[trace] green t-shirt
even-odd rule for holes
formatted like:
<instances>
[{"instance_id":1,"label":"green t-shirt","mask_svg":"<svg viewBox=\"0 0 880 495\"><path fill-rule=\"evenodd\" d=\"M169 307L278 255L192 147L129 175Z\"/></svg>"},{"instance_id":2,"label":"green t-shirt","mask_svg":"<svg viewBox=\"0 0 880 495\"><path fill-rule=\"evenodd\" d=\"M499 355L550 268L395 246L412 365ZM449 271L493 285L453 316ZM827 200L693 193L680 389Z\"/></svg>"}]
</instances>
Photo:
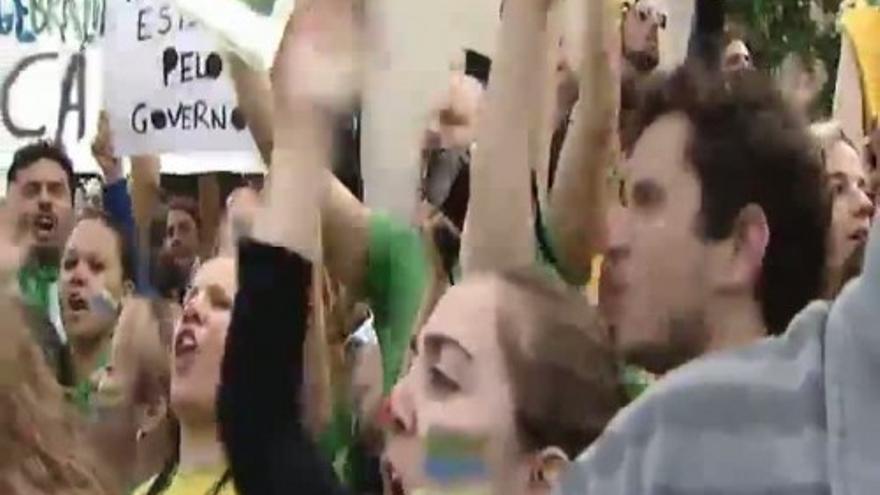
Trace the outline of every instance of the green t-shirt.
<instances>
[{"instance_id":1,"label":"green t-shirt","mask_svg":"<svg viewBox=\"0 0 880 495\"><path fill-rule=\"evenodd\" d=\"M379 341L382 367L383 393L387 394L397 381L416 321L430 280L431 268L422 238L418 230L385 214L375 213L370 216L365 294L374 316L374 327ZM348 462L352 457L349 452L355 433L354 417L347 402L342 401L335 404L330 424L322 436L320 443L323 450L333 461L338 473L347 481L351 481L357 475L351 471L354 467Z\"/></svg>"},{"instance_id":2,"label":"green t-shirt","mask_svg":"<svg viewBox=\"0 0 880 495\"><path fill-rule=\"evenodd\" d=\"M383 214L375 214L371 216L366 281L366 295L374 316L374 326L379 342L382 362L383 392L388 394L397 380L424 297L430 278L430 266L422 237L418 231Z\"/></svg>"},{"instance_id":3,"label":"green t-shirt","mask_svg":"<svg viewBox=\"0 0 880 495\"><path fill-rule=\"evenodd\" d=\"M76 406L79 412L86 418L94 418L96 413L94 401L98 383L96 375L108 366L110 359L110 351L108 347L101 355L96 368L86 377L73 386L66 389L66 395L69 401Z\"/></svg>"}]
</instances>

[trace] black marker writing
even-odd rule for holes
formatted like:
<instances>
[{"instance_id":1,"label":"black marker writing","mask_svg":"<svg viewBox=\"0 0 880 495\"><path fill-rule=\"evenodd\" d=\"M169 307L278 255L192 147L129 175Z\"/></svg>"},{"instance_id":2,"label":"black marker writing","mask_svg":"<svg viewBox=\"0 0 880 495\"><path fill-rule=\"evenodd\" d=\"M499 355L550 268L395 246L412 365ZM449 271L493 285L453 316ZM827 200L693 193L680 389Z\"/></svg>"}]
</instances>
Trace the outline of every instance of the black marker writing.
<instances>
[{"instance_id":1,"label":"black marker writing","mask_svg":"<svg viewBox=\"0 0 880 495\"><path fill-rule=\"evenodd\" d=\"M182 84L198 80L211 79L215 80L219 78L223 69L223 61L221 56L215 52L205 53L193 51L179 51L173 47L168 47L163 52L163 82L166 88L171 84L171 76L175 74L174 81Z\"/></svg>"},{"instance_id":2,"label":"black marker writing","mask_svg":"<svg viewBox=\"0 0 880 495\"><path fill-rule=\"evenodd\" d=\"M145 103L140 103L136 105L131 114L130 124L132 131L138 134L145 134L150 131L181 130L185 131L206 130L234 130L240 132L246 129L246 123L242 113L238 108L233 108L225 104L211 105L203 100L197 100L193 102L181 102L171 108L156 108L152 109Z\"/></svg>"}]
</instances>

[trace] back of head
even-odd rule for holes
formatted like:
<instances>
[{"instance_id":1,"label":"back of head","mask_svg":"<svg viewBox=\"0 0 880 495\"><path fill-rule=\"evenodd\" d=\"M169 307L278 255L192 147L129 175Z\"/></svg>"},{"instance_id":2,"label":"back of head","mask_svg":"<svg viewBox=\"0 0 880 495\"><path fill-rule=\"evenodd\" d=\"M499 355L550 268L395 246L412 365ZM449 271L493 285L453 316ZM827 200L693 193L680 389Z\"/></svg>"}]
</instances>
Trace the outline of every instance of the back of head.
<instances>
[{"instance_id":1,"label":"back of head","mask_svg":"<svg viewBox=\"0 0 880 495\"><path fill-rule=\"evenodd\" d=\"M535 451L551 446L559 447L571 458L575 457L597 438L610 420L625 403L625 396L619 378L618 362L596 314L583 295L572 290L540 269L531 268L504 273L500 276L506 295L500 309L500 330L498 336L509 374L514 400L515 418L521 446L527 451Z\"/></svg>"},{"instance_id":2,"label":"back of head","mask_svg":"<svg viewBox=\"0 0 880 495\"><path fill-rule=\"evenodd\" d=\"M739 213L749 204L759 205L766 217L770 233L761 271L755 289L755 297L760 303L765 324L770 334L781 333L795 314L821 294L826 253L825 239L828 227L828 207L824 196L822 170L807 131L806 123L789 108L770 79L755 71L739 71L725 74L705 72L698 67L685 66L647 90L639 122L639 133L661 117L674 113L685 115L691 125L692 135L687 146L687 153L701 186L700 235L709 241L730 238Z\"/></svg>"}]
</instances>

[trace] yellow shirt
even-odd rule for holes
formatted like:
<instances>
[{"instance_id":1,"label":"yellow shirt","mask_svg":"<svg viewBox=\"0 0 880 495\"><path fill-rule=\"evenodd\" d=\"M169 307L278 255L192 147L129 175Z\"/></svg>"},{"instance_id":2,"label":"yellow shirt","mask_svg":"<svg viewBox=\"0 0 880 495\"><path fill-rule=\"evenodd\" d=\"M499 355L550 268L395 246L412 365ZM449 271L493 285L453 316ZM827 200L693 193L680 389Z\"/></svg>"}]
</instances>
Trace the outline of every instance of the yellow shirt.
<instances>
[{"instance_id":1,"label":"yellow shirt","mask_svg":"<svg viewBox=\"0 0 880 495\"><path fill-rule=\"evenodd\" d=\"M185 472L178 472L174 477L170 485L166 490L162 492L162 495L207 495L211 494L214 487L222 477L225 471L225 467L218 468ZM218 493L218 495L236 495L231 478ZM146 495L154 479L153 478L135 490L134 495Z\"/></svg>"},{"instance_id":2,"label":"yellow shirt","mask_svg":"<svg viewBox=\"0 0 880 495\"><path fill-rule=\"evenodd\" d=\"M853 43L862 79L861 83L863 87L866 123L870 124L872 120L880 116L880 34L880 7L874 7L867 5L863 0L842 15L843 26Z\"/></svg>"}]
</instances>

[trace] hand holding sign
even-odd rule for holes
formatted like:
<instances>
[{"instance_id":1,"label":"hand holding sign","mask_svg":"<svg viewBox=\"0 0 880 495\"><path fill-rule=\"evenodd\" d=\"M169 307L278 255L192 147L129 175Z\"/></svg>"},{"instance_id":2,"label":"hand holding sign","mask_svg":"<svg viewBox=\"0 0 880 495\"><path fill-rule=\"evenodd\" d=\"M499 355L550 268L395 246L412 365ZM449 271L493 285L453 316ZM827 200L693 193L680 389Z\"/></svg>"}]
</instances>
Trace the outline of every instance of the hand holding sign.
<instances>
[{"instance_id":1,"label":"hand holding sign","mask_svg":"<svg viewBox=\"0 0 880 495\"><path fill-rule=\"evenodd\" d=\"M123 171L121 161L116 154L113 144L113 138L110 129L109 121L106 112L101 112L98 125L98 132L92 144L92 153L104 176L104 182L109 185L123 179Z\"/></svg>"}]
</instances>

